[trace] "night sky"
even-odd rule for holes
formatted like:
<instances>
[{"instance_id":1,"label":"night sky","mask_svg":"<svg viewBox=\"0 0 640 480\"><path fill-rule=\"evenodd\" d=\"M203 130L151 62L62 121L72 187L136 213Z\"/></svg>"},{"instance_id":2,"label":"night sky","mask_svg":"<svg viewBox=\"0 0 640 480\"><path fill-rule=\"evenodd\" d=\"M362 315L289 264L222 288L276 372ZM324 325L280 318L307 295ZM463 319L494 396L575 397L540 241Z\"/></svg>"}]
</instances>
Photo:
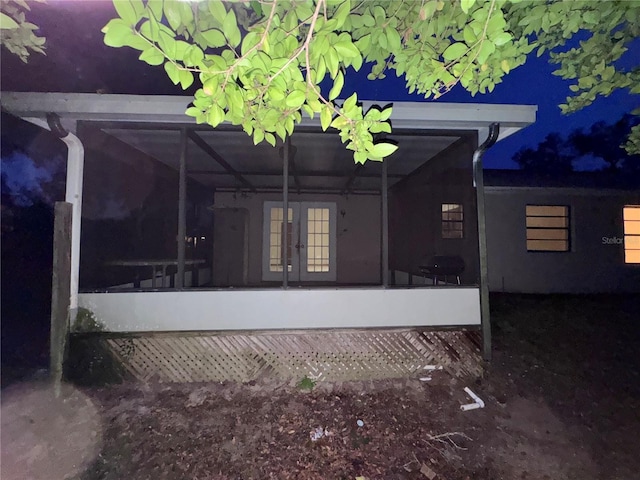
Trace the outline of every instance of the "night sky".
<instances>
[{"instance_id":1,"label":"night sky","mask_svg":"<svg viewBox=\"0 0 640 480\"><path fill-rule=\"evenodd\" d=\"M114 14L112 4L101 0L87 1L52 0L46 5L35 4L30 19L41 27L41 34L47 37L47 56L33 55L27 65L3 51L1 75L2 91L40 91L125 93L136 94L186 94L171 83L161 67L151 67L137 60L137 53L129 48L114 49L103 45L100 30ZM531 57L527 64L512 71L492 93L473 97L459 86L441 98L440 102L468 102L506 104L533 104L539 106L537 123L497 144L485 156L485 166L489 168L518 168L511 159L514 153L524 146L536 146L548 133L557 132L566 135L574 129L587 127L601 119L612 124L624 114L640 106L640 100L623 92L617 92L609 97L597 100L593 105L574 114L566 116L561 114L557 104L563 103L568 93L568 83L550 73L556 68L547 62L548 56L544 54L541 58ZM360 99L387 101L426 101L420 95L408 95L403 80L391 73L382 81L368 81L366 66L358 73L350 71L341 97L346 98L357 89ZM626 55L626 62L637 63L640 56L640 41Z\"/></svg>"}]
</instances>

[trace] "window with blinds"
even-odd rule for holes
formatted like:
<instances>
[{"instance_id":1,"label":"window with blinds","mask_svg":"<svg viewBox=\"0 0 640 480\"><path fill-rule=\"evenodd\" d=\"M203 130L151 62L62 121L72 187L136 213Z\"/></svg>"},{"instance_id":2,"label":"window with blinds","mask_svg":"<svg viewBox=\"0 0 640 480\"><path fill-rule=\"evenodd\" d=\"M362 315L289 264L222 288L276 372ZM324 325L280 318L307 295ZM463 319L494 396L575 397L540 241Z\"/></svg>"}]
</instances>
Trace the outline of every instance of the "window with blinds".
<instances>
[{"instance_id":1,"label":"window with blinds","mask_svg":"<svg viewBox=\"0 0 640 480\"><path fill-rule=\"evenodd\" d=\"M570 250L570 229L569 206L538 205L526 205L526 240L527 250L533 252L566 252Z\"/></svg>"}]
</instances>

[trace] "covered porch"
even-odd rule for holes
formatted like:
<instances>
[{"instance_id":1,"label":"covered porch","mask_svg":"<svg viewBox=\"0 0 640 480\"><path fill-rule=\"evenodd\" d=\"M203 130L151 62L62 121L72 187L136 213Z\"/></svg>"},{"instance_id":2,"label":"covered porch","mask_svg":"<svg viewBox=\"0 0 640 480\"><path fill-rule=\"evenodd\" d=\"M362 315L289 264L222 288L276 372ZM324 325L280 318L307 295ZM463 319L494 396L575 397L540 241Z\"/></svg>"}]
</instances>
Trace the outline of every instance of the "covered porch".
<instances>
[{"instance_id":1,"label":"covered porch","mask_svg":"<svg viewBox=\"0 0 640 480\"><path fill-rule=\"evenodd\" d=\"M387 138L398 142L399 150L385 162L356 166L336 135L322 132L317 122L306 117L290 139L275 146L257 145L243 132L228 124L216 129L195 125L183 113L190 99L183 97L4 93L2 105L12 113L41 124L48 113L58 113L66 129L75 133L84 151L79 169L68 170L75 182L77 251L72 259L72 312L82 311L71 323L75 345L98 344L131 375L144 379L250 379L268 370L282 375L287 369L276 365L298 365L290 375L324 378L402 376L436 363L458 374L478 374L482 341L481 326L490 320L481 315L482 274L478 180L473 168L473 154L487 136L490 124L499 123L502 138L535 121L535 107L486 105L395 103L392 133Z\"/></svg>"}]
</instances>

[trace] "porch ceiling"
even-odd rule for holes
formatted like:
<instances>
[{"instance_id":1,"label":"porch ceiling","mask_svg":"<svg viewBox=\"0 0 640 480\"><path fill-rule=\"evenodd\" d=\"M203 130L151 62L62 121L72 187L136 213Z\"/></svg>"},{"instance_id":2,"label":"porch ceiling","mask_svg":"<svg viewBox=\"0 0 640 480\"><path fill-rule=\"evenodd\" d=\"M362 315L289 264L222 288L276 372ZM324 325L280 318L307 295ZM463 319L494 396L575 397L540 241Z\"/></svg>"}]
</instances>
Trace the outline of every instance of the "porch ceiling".
<instances>
[{"instance_id":1,"label":"porch ceiling","mask_svg":"<svg viewBox=\"0 0 640 480\"><path fill-rule=\"evenodd\" d=\"M321 190L345 190L347 186L354 190L380 190L381 164L372 161L359 168L354 164L350 150L346 150L336 133L301 131L294 134L291 140L295 152L290 170L290 187L295 188ZM279 188L282 184L282 173L281 142L274 148L267 144L253 145L252 139L242 131L218 130L206 129L195 132L211 149L248 182L256 188ZM400 133L389 137L398 142L399 149L388 161L388 181L390 186L415 170L437 154L462 137L462 132L443 132L434 135L425 133L411 135ZM176 170L179 168L180 148L180 130L135 129L130 128L104 128L105 133L113 136ZM232 189L244 187L238 178L190 139L187 148L187 169L189 177L204 185L221 189Z\"/></svg>"}]
</instances>

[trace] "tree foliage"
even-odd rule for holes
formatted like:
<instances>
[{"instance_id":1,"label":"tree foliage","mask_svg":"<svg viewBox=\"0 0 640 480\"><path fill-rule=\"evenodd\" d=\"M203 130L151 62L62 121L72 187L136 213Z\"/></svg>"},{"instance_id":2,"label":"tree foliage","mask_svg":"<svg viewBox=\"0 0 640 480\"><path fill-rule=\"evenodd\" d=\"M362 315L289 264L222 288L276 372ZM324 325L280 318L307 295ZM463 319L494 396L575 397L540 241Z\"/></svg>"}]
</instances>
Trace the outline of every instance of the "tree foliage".
<instances>
[{"instance_id":1,"label":"tree foliage","mask_svg":"<svg viewBox=\"0 0 640 480\"><path fill-rule=\"evenodd\" d=\"M571 133L568 139L569 143L578 155L589 155L603 160L606 164L608 170L615 171L621 168L630 171L637 169L640 158L640 152L633 154L623 149L623 144L629 137L630 132L640 124L639 118L629 115L624 115L621 119L611 125L602 121L594 123L587 131L581 129Z\"/></svg>"},{"instance_id":2,"label":"tree foliage","mask_svg":"<svg viewBox=\"0 0 640 480\"><path fill-rule=\"evenodd\" d=\"M173 83L187 90L195 81L199 87L187 114L215 127L225 120L242 127L258 143L262 141L275 145L277 136L284 140L301 120L302 110L312 118L318 114L323 129L336 128L357 163L382 159L394 152L396 146L376 139L390 131L391 108L363 110L356 93L340 103L335 100L341 96L347 70L370 69L369 80L382 79L389 71L405 78L408 91L436 99L459 84L473 95L492 91L508 72L525 63L530 52L551 50L551 60L560 66L555 73L573 82L570 87L574 93L562 107L565 112L572 112L621 87L640 94L639 65L625 71L616 64L640 30L640 0L614 0L603 2L564 0L409 0L261 0L226 2L219 0L186 1L164 0L113 0L118 16L103 28L105 44L115 47L130 47L140 51L140 59L153 66L162 66ZM562 47L578 33L586 38L575 48L563 51Z\"/></svg>"},{"instance_id":3,"label":"tree foliage","mask_svg":"<svg viewBox=\"0 0 640 480\"><path fill-rule=\"evenodd\" d=\"M625 114L616 122L609 124L602 121L594 123L587 129L577 129L571 132L566 138L557 133L551 133L534 148L522 148L513 156L513 160L524 170L546 173L566 173L572 171L581 158L588 157L600 160L606 165L605 169L612 172L616 171L637 172L640 168L640 155L627 152L623 147L623 143L627 140L631 131L640 124L640 119L629 114Z\"/></svg>"},{"instance_id":4,"label":"tree foliage","mask_svg":"<svg viewBox=\"0 0 640 480\"><path fill-rule=\"evenodd\" d=\"M35 32L38 28L38 26L27 21L25 11L29 11L30 7L26 0L3 0L0 3L0 44L4 46L12 53L18 56L22 61L26 63L31 52L45 54L44 50L45 38L37 36ZM45 0L28 0L43 3Z\"/></svg>"},{"instance_id":5,"label":"tree foliage","mask_svg":"<svg viewBox=\"0 0 640 480\"><path fill-rule=\"evenodd\" d=\"M551 133L535 148L523 148L516 152L513 159L520 167L523 170L536 172L558 174L567 173L573 171L573 162L575 153L570 144L558 133Z\"/></svg>"}]
</instances>

